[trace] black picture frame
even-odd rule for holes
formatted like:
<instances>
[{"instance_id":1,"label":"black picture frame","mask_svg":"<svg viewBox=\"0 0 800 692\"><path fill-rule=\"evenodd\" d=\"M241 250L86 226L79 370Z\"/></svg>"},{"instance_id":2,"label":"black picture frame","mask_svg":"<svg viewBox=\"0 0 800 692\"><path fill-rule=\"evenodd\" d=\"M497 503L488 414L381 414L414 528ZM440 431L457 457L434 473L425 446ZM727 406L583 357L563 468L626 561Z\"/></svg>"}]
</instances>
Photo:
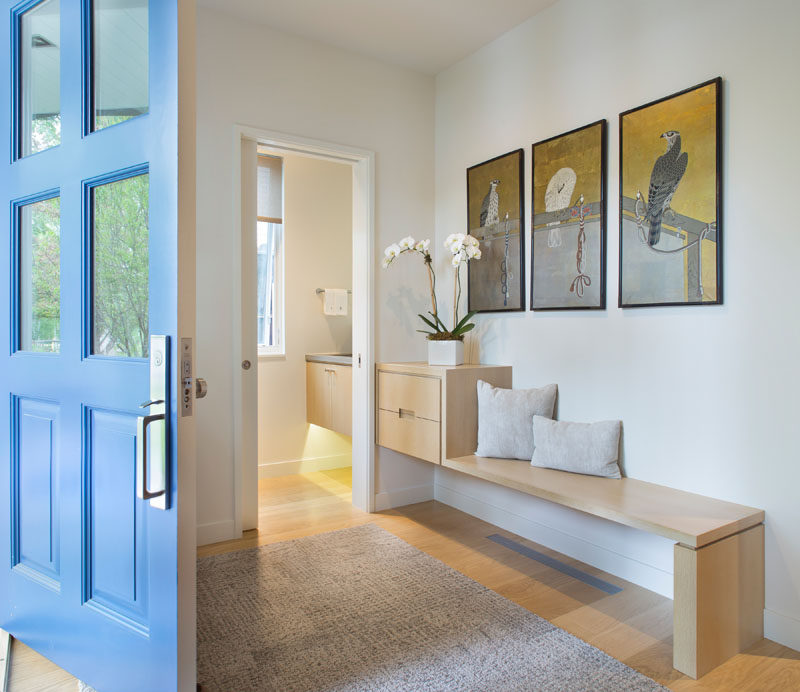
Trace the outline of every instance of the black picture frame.
<instances>
[{"instance_id":1,"label":"black picture frame","mask_svg":"<svg viewBox=\"0 0 800 692\"><path fill-rule=\"evenodd\" d=\"M607 280L607 268L607 119L601 119L532 144L531 179L531 282L530 309L535 312L564 311L606 310ZM573 179L576 186L566 207L549 212L537 208L536 184L542 182L537 175L537 149L554 143L586 133L600 127L597 160L599 175L597 194L599 199L585 200L584 204L588 206L588 215L599 221L599 228L595 234L597 238L597 262L593 263L599 273L596 299L584 305L576 304L567 304L571 298L573 303L578 302L576 292L581 286L585 286L585 271L576 266L577 276L565 286L567 294L562 301L553 300L553 304L537 304L537 265L536 250L537 216L542 223L559 224L558 232L574 223L576 217L580 225L582 206L576 210L575 196L582 194L577 176ZM580 262L575 251L569 256L572 263Z\"/></svg>"},{"instance_id":2,"label":"black picture frame","mask_svg":"<svg viewBox=\"0 0 800 692\"><path fill-rule=\"evenodd\" d=\"M719 305L723 303L723 247L722 158L722 78L719 76L688 88L623 112L619 116L619 270L618 307L623 308L679 306ZM704 159L714 161L713 187L706 176L702 176L703 183L714 190L714 221L704 221L674 209L669 218L673 223L677 222L678 237L686 233L685 247L672 250L675 254L682 255L686 252L686 300L660 300L644 298L640 301L631 301L625 285L626 273L626 241L625 224L632 222L637 225L640 238L644 244L650 245L652 238L648 225L648 241L643 234L648 212L643 196L626 197L625 122L633 115L713 86L713 98L709 100L714 106L713 122L715 131L713 139L715 150L713 156L707 153ZM703 282L704 266L703 262L708 253L703 253L704 241L714 242L714 293L712 299L705 299L707 286ZM698 258L690 260L695 269L690 268L689 250L697 247ZM660 136L672 131L679 135L681 147L683 143L681 133L672 127ZM687 153L689 163L683 167L686 172L693 161L691 153ZM668 140L668 151L674 147ZM679 185L685 177L681 174ZM687 150L682 148L681 155Z\"/></svg>"},{"instance_id":3,"label":"black picture frame","mask_svg":"<svg viewBox=\"0 0 800 692\"><path fill-rule=\"evenodd\" d=\"M525 246L524 201L524 150L520 148L468 167L466 172L467 194L467 232L478 238L483 255L482 259L468 263L468 311L481 313L490 312L517 312L526 310L525 297ZM511 198L510 204L503 205L502 196L500 197L498 217L504 219L497 222L495 233L481 232L491 226L481 226L479 219L475 218L476 201L484 195L489 198L485 182L490 180L500 180L501 195L506 190L514 190L505 194ZM508 272L509 247L514 254L518 254L518 262L514 262L514 272ZM496 302L494 298L495 291L488 291L486 287L495 282L494 273L498 273L498 288ZM513 233L509 230L515 223L518 227L518 248L513 248ZM496 261L501 243L503 247L503 261L497 268L491 263ZM508 273L513 281L513 286L508 285ZM516 212L516 218L504 216ZM498 178L498 171L504 171L502 178ZM518 194L518 205L513 197ZM510 177L510 183L502 183ZM506 273L505 284L502 275Z\"/></svg>"}]
</instances>

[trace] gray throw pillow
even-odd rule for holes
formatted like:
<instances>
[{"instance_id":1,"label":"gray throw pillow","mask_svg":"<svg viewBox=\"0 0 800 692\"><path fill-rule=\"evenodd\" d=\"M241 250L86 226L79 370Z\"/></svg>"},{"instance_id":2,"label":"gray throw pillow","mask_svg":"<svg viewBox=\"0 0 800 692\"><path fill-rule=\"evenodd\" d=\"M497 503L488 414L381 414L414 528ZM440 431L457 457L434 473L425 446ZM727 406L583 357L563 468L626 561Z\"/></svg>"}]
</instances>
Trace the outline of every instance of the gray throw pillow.
<instances>
[{"instance_id":1,"label":"gray throw pillow","mask_svg":"<svg viewBox=\"0 0 800 692\"><path fill-rule=\"evenodd\" d=\"M531 462L533 466L555 469L577 473L612 478L621 478L618 462L621 425L619 420L598 422L589 424L559 421L554 421L545 417L534 416L532 428L535 441L535 447Z\"/></svg>"},{"instance_id":2,"label":"gray throw pillow","mask_svg":"<svg viewBox=\"0 0 800 692\"><path fill-rule=\"evenodd\" d=\"M532 424L534 415L552 418L557 392L557 385L551 384L541 388L527 389L511 389L497 388L482 380L477 381L478 415L478 444L476 455L484 457L511 458L529 460L533 454L534 444L534 434Z\"/></svg>"}]
</instances>

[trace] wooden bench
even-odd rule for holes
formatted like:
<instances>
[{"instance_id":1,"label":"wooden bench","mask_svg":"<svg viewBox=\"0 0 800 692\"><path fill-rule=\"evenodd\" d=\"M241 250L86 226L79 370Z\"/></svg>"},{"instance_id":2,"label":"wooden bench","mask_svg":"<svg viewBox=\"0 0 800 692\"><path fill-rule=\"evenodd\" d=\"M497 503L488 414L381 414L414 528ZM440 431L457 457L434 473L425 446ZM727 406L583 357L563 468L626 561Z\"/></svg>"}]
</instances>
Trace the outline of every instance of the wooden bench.
<instances>
[{"instance_id":1,"label":"wooden bench","mask_svg":"<svg viewBox=\"0 0 800 692\"><path fill-rule=\"evenodd\" d=\"M521 460L483 458L470 454L476 449L478 420L476 383L478 378L500 387L511 387L511 367L490 365L432 366L422 363L379 363L377 369L376 443L391 449L555 503L674 540L674 610L673 667L696 679L763 637L764 584L764 511L630 478L616 480L537 468Z\"/></svg>"},{"instance_id":2,"label":"wooden bench","mask_svg":"<svg viewBox=\"0 0 800 692\"><path fill-rule=\"evenodd\" d=\"M764 582L764 511L630 478L609 479L538 468L519 460L485 458L469 455L442 461L442 466L532 495L536 497L674 540L674 611L673 664L676 669L696 679L763 638Z\"/></svg>"}]
</instances>

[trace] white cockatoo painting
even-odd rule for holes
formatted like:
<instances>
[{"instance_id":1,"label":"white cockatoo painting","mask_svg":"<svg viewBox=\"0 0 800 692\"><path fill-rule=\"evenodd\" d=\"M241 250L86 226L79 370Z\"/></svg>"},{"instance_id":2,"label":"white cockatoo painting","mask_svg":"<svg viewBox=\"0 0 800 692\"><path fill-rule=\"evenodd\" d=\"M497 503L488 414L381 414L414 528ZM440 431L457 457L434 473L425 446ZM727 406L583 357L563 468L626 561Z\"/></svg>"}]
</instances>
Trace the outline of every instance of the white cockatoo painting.
<instances>
[{"instance_id":1,"label":"white cockatoo painting","mask_svg":"<svg viewBox=\"0 0 800 692\"><path fill-rule=\"evenodd\" d=\"M560 211L569 207L576 184L577 176L574 170L569 167L563 167L552 176L545 191L545 208L546 212ZM561 234L556 220L548 235L548 247L552 248L561 246Z\"/></svg>"},{"instance_id":2,"label":"white cockatoo painting","mask_svg":"<svg viewBox=\"0 0 800 692\"><path fill-rule=\"evenodd\" d=\"M556 172L549 181L545 194L545 208L546 212L560 211L569 207L571 202L577 179L577 175L573 169L568 167L563 167Z\"/></svg>"}]
</instances>

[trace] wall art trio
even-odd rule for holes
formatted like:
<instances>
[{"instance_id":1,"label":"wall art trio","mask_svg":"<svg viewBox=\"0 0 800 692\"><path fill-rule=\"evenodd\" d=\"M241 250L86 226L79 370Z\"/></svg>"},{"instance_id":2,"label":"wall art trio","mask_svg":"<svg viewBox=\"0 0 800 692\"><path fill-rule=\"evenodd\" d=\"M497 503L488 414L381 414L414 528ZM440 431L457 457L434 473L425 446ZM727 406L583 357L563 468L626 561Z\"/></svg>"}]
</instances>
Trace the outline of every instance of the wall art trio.
<instances>
[{"instance_id":1,"label":"wall art trio","mask_svg":"<svg viewBox=\"0 0 800 692\"><path fill-rule=\"evenodd\" d=\"M721 77L619 114L619 307L629 307L721 304L722 300L721 231ZM532 145L531 310L605 309L606 284L606 120L602 120ZM467 169L468 231L480 240L487 262L469 268L469 310L492 312L525 309L524 289L523 150L519 149Z\"/></svg>"}]
</instances>

